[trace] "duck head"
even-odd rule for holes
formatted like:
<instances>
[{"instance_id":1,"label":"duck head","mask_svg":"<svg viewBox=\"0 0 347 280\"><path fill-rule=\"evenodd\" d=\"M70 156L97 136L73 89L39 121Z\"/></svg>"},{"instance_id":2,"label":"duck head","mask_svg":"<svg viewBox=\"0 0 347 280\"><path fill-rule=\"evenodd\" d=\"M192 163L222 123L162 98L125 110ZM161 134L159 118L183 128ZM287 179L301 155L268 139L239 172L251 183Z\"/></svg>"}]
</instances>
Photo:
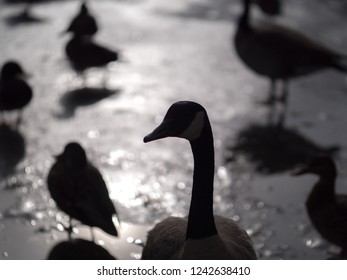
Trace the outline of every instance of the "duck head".
<instances>
[{"instance_id":1,"label":"duck head","mask_svg":"<svg viewBox=\"0 0 347 280\"><path fill-rule=\"evenodd\" d=\"M81 15L85 15L89 13L89 11L87 5L87 1L83 1L81 5L80 12Z\"/></svg>"},{"instance_id":2,"label":"duck head","mask_svg":"<svg viewBox=\"0 0 347 280\"><path fill-rule=\"evenodd\" d=\"M255 0L255 4L256 2L257 4L262 11L263 12L269 16L276 16L281 14L281 4L280 0Z\"/></svg>"},{"instance_id":3,"label":"duck head","mask_svg":"<svg viewBox=\"0 0 347 280\"><path fill-rule=\"evenodd\" d=\"M3 80L7 80L12 79L18 77L26 77L28 76L24 71L21 66L17 62L13 61L7 61L3 66L1 72L1 77Z\"/></svg>"},{"instance_id":4,"label":"duck head","mask_svg":"<svg viewBox=\"0 0 347 280\"><path fill-rule=\"evenodd\" d=\"M206 122L206 112L204 108L199 104L194 102L188 101L180 101L173 104L168 110L161 124L151 133L147 135L144 139L145 143L156 140L168 137L175 137L187 139L189 141L193 141L199 138L202 132Z\"/></svg>"},{"instance_id":5,"label":"duck head","mask_svg":"<svg viewBox=\"0 0 347 280\"><path fill-rule=\"evenodd\" d=\"M63 162L65 166L73 170L80 169L86 166L87 162L87 157L85 151L79 143L75 142L71 142L66 145L62 154L56 156L57 160Z\"/></svg>"},{"instance_id":6,"label":"duck head","mask_svg":"<svg viewBox=\"0 0 347 280\"><path fill-rule=\"evenodd\" d=\"M295 176L306 174L314 174L320 176L336 176L337 171L336 170L336 166L333 160L329 157L325 156L321 156L313 159L307 164L294 170L291 174Z\"/></svg>"}]
</instances>

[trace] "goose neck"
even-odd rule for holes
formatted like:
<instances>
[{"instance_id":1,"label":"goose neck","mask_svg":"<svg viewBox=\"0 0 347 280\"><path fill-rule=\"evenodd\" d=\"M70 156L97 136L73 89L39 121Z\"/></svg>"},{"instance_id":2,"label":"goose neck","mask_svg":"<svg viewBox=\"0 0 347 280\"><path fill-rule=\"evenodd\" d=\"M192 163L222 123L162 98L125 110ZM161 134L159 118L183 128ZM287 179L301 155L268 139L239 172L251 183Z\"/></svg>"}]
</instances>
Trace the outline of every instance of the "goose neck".
<instances>
[{"instance_id":1,"label":"goose neck","mask_svg":"<svg viewBox=\"0 0 347 280\"><path fill-rule=\"evenodd\" d=\"M240 0L243 1L243 11L239 20L239 27L245 28L246 29L250 28L249 21L250 16L250 12L251 0Z\"/></svg>"},{"instance_id":2,"label":"goose neck","mask_svg":"<svg viewBox=\"0 0 347 280\"><path fill-rule=\"evenodd\" d=\"M214 168L214 154L213 137L211 127L207 117L206 118L206 122L201 135L198 139L190 142L193 154L194 162L193 184L190 208L188 217L188 221L186 239L199 239L215 235L217 232L214 221L213 210L213 190Z\"/></svg>"}]
</instances>

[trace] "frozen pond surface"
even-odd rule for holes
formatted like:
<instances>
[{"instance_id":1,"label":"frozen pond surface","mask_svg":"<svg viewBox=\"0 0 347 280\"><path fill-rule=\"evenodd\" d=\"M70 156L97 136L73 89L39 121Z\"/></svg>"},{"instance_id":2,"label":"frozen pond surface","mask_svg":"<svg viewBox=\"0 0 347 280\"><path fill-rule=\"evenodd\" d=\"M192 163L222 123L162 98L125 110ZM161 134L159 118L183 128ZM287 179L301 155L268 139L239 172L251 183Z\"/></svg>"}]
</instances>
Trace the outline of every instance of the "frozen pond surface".
<instances>
[{"instance_id":1,"label":"frozen pond surface","mask_svg":"<svg viewBox=\"0 0 347 280\"><path fill-rule=\"evenodd\" d=\"M237 18L241 10L240 0L180 0L172 1L150 0L97 0L90 1L90 10L97 18L101 29L95 39L102 44L121 51L123 61L109 66L106 89L102 87L105 71L96 69L88 72L86 84L71 69L65 57L64 48L69 36L58 36L78 9L78 1L42 1L31 10L39 20L29 23L20 22L14 17L21 9L20 5L10 5L0 2L0 64L9 59L17 59L32 76L29 81L34 90L34 98L24 112L24 120L18 131L4 124L0 125L0 259L45 259L53 247L68 237L58 226L68 218L57 210L47 191L46 176L54 160L52 156L60 153L67 142L77 140L84 146L91 161L98 166L107 183L111 197L118 210L122 225L121 238L113 238L96 230L97 243L118 259L135 259L140 257L142 247L129 243L133 238L145 241L146 231L154 224L170 215L186 216L189 207L193 166L190 148L187 142L173 138L144 145L142 140L161 120L168 107L177 100L193 100L202 104L208 111L214 132L216 157L215 196L215 213L236 219L247 229L253 240L260 259L326 259L335 248L323 240L311 225L305 210L305 200L316 178L312 176L292 178L289 171L307 156L307 151L314 153L334 147L340 148L336 158L339 167L338 192L347 193L347 156L345 146L347 142L346 118L347 76L330 70L292 81L290 87L289 109L281 140L273 140L268 120L269 110L257 102L267 95L269 81L256 75L243 65L235 53L232 40ZM275 19L264 18L255 10L254 14L258 19L274 20L296 29L337 50L347 53L347 3L336 0L286 0L283 17ZM89 229L84 226L77 226L76 238L91 240ZM8 115L7 120L10 124L14 116Z\"/></svg>"}]
</instances>

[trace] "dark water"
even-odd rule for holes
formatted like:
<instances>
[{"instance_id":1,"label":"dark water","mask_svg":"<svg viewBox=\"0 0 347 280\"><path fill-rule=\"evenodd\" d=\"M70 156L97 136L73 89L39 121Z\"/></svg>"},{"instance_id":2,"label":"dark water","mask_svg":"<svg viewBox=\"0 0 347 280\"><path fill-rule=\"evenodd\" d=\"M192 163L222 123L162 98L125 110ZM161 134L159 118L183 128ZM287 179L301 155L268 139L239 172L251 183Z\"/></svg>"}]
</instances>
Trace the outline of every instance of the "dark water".
<instances>
[{"instance_id":1,"label":"dark water","mask_svg":"<svg viewBox=\"0 0 347 280\"><path fill-rule=\"evenodd\" d=\"M102 254L103 247L116 259L132 259L140 257L142 247L132 244L138 239L145 241L146 232L153 224L170 215L186 216L189 205L192 170L192 157L188 143L174 138L143 145L142 138L158 124L170 104L178 100L194 100L204 105L209 114L214 132L216 156L215 195L215 212L239 221L250 232L260 259L325 259L334 248L322 239L311 225L304 206L305 199L316 179L310 176L293 178L289 174L291 169L312 153L339 149L336 159L339 166L338 191L346 193L346 177L347 155L345 149L347 134L345 128L347 92L346 75L329 70L293 81L290 85L289 109L285 125L280 133L268 124L270 109L258 104L268 92L268 81L256 75L245 67L234 52L232 37L241 8L240 1L213 0L187 1L134 0L124 1L91 1L90 7L101 26L95 40L108 47L120 50L124 61L109 65L108 70L96 69L88 71L85 81L74 73L65 57L64 48L69 36L59 35L78 8L78 1L43 1L32 7L31 13L37 20L13 20L22 9L22 5L7 5L5 1L0 2L0 63L10 58L21 61L26 71L33 75L29 80L36 95L24 112L24 120L18 131L3 125L0 129L0 165L1 169L0 210L0 259L45 259L57 245L73 248L71 244L61 243L68 238L59 225L68 218L57 210L47 191L46 176L54 160L52 155L59 154L68 141L79 140L86 149L89 157L100 169L108 185L111 197L118 210L122 226L121 237L117 239L96 230L97 243L101 249L95 249L95 255ZM347 39L344 1L296 1L286 1L282 18L272 19L296 29L337 50L347 51ZM76 238L91 240L89 228L79 225ZM7 116L8 123L13 123L16 115ZM82 242L81 251L91 244ZM105 70L108 77L104 86ZM262 16L254 10L257 19Z\"/></svg>"}]
</instances>

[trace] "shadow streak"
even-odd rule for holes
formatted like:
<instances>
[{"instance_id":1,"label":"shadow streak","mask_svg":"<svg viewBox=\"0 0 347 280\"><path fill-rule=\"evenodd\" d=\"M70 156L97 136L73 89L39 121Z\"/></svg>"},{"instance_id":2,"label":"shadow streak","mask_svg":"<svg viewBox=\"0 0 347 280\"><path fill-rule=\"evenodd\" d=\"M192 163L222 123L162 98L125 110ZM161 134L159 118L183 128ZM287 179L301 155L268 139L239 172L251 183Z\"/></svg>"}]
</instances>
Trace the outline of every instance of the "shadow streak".
<instances>
[{"instance_id":1,"label":"shadow streak","mask_svg":"<svg viewBox=\"0 0 347 280\"><path fill-rule=\"evenodd\" d=\"M64 111L56 116L62 118L68 118L73 117L78 107L90 106L106 98L108 98L114 95L119 94L120 90L118 89L113 89L113 90L105 88L97 88L86 87L66 92L60 99L60 103L64 109Z\"/></svg>"},{"instance_id":2,"label":"shadow streak","mask_svg":"<svg viewBox=\"0 0 347 280\"><path fill-rule=\"evenodd\" d=\"M52 248L47 257L47 259L52 260L116 260L116 258L109 253L106 249L101 246L94 243L94 242L81 239L73 239L69 241L64 241L57 244Z\"/></svg>"},{"instance_id":3,"label":"shadow streak","mask_svg":"<svg viewBox=\"0 0 347 280\"><path fill-rule=\"evenodd\" d=\"M248 160L253 163L257 172L265 174L271 174L283 172L291 170L298 165L317 155L327 155L332 156L339 150L339 146L322 147L302 135L297 131L293 129L288 129L281 126L271 125L267 125L251 124L239 132L234 142L226 145L225 158L226 163L234 162L242 155Z\"/></svg>"},{"instance_id":4,"label":"shadow streak","mask_svg":"<svg viewBox=\"0 0 347 280\"><path fill-rule=\"evenodd\" d=\"M5 176L11 174L14 170L16 166L25 155L26 151L25 150L25 141L22 135L16 130L6 124L0 124L0 176Z\"/></svg>"},{"instance_id":5,"label":"shadow streak","mask_svg":"<svg viewBox=\"0 0 347 280\"><path fill-rule=\"evenodd\" d=\"M47 19L33 15L34 14L25 13L21 12L21 13L16 14L8 16L9 17L4 18L4 20L6 23L8 25L13 27L19 25L32 24L36 24L43 23L47 21Z\"/></svg>"}]
</instances>

